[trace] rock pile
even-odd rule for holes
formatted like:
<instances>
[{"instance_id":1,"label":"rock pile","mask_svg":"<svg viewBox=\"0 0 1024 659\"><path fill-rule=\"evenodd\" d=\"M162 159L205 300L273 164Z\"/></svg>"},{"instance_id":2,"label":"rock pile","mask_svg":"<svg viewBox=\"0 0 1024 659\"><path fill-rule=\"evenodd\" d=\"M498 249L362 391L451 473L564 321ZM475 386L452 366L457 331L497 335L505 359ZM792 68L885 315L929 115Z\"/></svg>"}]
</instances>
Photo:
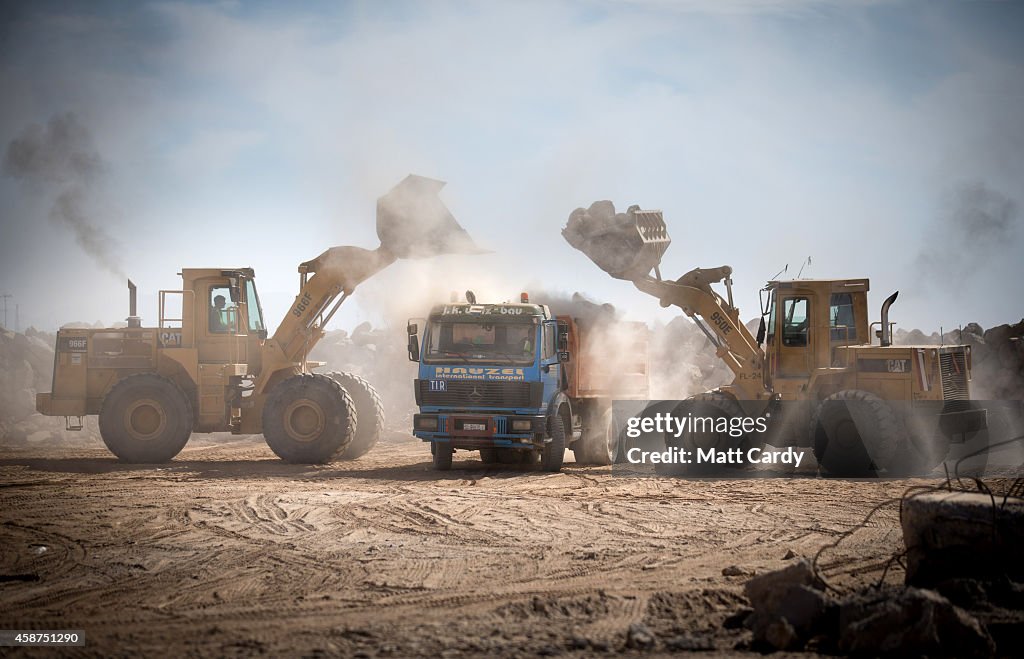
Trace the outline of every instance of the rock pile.
<instances>
[{"instance_id":1,"label":"rock pile","mask_svg":"<svg viewBox=\"0 0 1024 659\"><path fill-rule=\"evenodd\" d=\"M746 584L745 593L753 608L746 616L745 625L753 631L753 648L762 651L797 651L802 650L859 655L989 657L996 652L996 643L978 619L936 591L916 588L871 590L842 597L831 596L816 576L809 561L800 559L785 568L755 577Z\"/></svg>"}]
</instances>

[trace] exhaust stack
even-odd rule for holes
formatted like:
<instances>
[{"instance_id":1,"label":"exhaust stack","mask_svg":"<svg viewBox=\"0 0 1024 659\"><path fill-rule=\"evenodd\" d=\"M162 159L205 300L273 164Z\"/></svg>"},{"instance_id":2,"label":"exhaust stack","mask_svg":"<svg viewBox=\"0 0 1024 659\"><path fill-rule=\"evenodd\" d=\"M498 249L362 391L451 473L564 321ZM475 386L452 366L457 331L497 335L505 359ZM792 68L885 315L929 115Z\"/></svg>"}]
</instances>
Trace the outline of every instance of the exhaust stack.
<instances>
[{"instance_id":1,"label":"exhaust stack","mask_svg":"<svg viewBox=\"0 0 1024 659\"><path fill-rule=\"evenodd\" d=\"M129 279L127 280L129 293L129 316L126 320L129 328L141 328L141 319L137 314L137 286Z\"/></svg>"},{"instance_id":2,"label":"exhaust stack","mask_svg":"<svg viewBox=\"0 0 1024 659\"><path fill-rule=\"evenodd\" d=\"M880 339L880 344L884 347L892 345L891 331L888 318L889 307L894 303L900 293L896 291L884 301L881 310L881 327L879 335Z\"/></svg>"}]
</instances>

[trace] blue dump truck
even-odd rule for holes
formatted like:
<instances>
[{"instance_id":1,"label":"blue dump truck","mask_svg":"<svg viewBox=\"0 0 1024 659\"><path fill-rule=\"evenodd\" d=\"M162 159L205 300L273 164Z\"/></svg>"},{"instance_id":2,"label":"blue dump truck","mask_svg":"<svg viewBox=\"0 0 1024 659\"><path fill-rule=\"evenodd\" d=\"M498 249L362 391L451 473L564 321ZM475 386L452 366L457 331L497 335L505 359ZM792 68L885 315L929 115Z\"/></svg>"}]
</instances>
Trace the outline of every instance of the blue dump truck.
<instances>
[{"instance_id":1,"label":"blue dump truck","mask_svg":"<svg viewBox=\"0 0 1024 659\"><path fill-rule=\"evenodd\" d=\"M547 305L530 303L525 293L518 303L478 304L470 291L466 302L436 305L424 322L408 322L408 357L420 365L414 387L419 413L414 415L413 435L430 443L435 469L450 470L455 450L479 451L481 462L536 465L546 471L559 472L566 448L573 450L577 463L609 464L617 459L619 445L610 420L612 399L647 399L649 386L646 324L617 321L613 316L581 318L569 314L555 317Z\"/></svg>"}]
</instances>

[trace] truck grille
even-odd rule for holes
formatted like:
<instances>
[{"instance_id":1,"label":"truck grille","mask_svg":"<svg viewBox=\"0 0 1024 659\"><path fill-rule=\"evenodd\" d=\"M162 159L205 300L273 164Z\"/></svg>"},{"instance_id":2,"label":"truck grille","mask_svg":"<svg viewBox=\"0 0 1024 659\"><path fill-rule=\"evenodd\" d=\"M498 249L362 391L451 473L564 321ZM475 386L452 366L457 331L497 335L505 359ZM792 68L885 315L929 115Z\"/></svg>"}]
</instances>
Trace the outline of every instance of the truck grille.
<instances>
[{"instance_id":1,"label":"truck grille","mask_svg":"<svg viewBox=\"0 0 1024 659\"><path fill-rule=\"evenodd\" d=\"M454 407L522 408L531 406L531 389L529 382L502 382L445 380L445 391L429 391L429 380L418 380L419 405Z\"/></svg>"},{"instance_id":2,"label":"truck grille","mask_svg":"<svg viewBox=\"0 0 1024 659\"><path fill-rule=\"evenodd\" d=\"M939 355L940 369L944 400L965 400L969 399L966 356L963 351L943 353Z\"/></svg>"}]
</instances>

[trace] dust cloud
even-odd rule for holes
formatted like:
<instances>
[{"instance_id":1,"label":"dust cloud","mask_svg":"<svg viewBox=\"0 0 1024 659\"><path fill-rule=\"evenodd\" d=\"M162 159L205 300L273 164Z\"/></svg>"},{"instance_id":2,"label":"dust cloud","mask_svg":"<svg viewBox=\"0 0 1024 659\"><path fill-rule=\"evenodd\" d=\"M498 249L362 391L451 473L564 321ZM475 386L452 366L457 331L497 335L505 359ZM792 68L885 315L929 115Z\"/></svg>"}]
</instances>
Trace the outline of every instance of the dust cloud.
<instances>
[{"instance_id":1,"label":"dust cloud","mask_svg":"<svg viewBox=\"0 0 1024 659\"><path fill-rule=\"evenodd\" d=\"M21 182L32 191L53 200L49 216L52 222L71 231L77 243L102 269L124 278L124 272L117 255L117 246L114 240L90 215L90 194L103 171L103 161L95 145L90 132L72 112L52 116L45 126L37 124L29 125L7 145L3 165L4 174Z\"/></svg>"},{"instance_id":2,"label":"dust cloud","mask_svg":"<svg viewBox=\"0 0 1024 659\"><path fill-rule=\"evenodd\" d=\"M923 283L962 285L972 280L996 254L1005 254L1014 249L1018 238L1019 206L1016 201L982 181L973 181L960 184L948 195L945 212L935 221L930 239L926 239L916 262L928 276Z\"/></svg>"}]
</instances>

